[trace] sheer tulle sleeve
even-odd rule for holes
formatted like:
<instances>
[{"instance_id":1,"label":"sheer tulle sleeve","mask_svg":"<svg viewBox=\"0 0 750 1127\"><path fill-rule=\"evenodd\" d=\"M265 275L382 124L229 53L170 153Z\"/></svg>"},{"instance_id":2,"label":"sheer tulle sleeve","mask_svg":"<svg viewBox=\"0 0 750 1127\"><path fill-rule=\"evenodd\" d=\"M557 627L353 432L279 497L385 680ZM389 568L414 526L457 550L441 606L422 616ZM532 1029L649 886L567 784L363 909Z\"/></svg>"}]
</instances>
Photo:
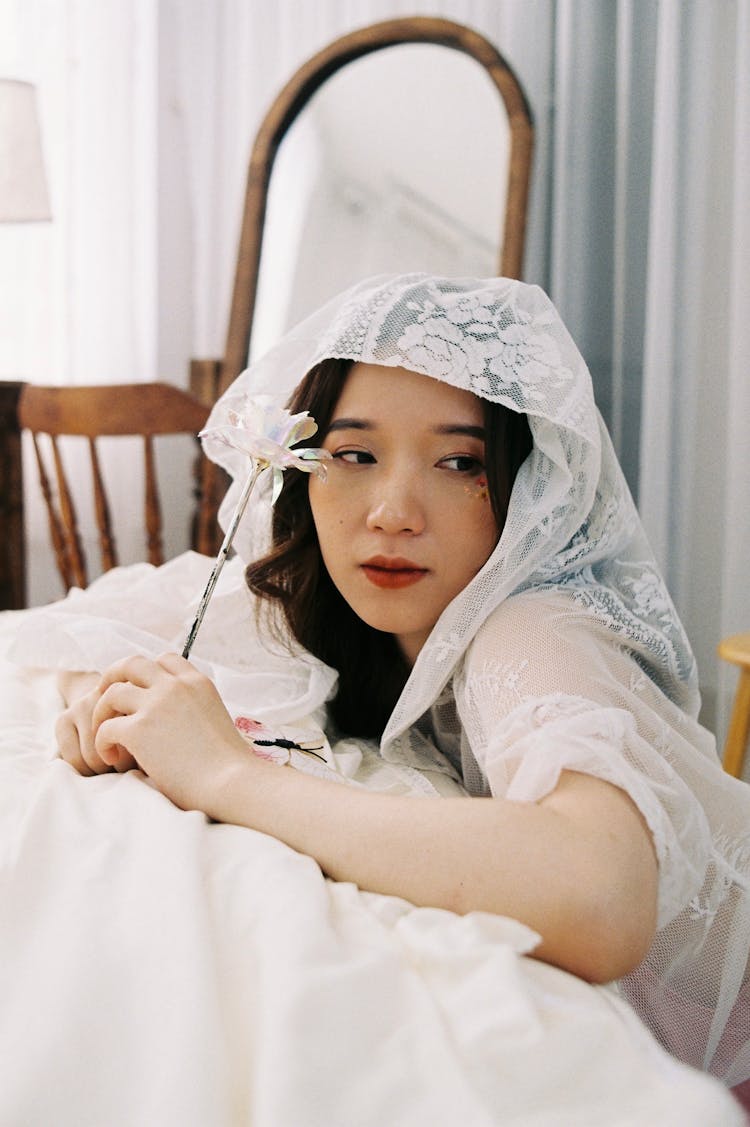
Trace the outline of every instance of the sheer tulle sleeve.
<instances>
[{"instance_id":1,"label":"sheer tulle sleeve","mask_svg":"<svg viewBox=\"0 0 750 1127\"><path fill-rule=\"evenodd\" d=\"M712 738L664 696L643 671L632 638L620 639L607 626L576 605L573 597L552 591L514 596L499 607L479 631L456 682L456 700L468 742L493 794L519 801L537 801L554 789L562 771L573 770L600 777L628 793L643 815L653 836L660 868L659 925L664 926L701 888L711 852L711 830L705 813L680 767L701 758L715 762Z\"/></svg>"}]
</instances>

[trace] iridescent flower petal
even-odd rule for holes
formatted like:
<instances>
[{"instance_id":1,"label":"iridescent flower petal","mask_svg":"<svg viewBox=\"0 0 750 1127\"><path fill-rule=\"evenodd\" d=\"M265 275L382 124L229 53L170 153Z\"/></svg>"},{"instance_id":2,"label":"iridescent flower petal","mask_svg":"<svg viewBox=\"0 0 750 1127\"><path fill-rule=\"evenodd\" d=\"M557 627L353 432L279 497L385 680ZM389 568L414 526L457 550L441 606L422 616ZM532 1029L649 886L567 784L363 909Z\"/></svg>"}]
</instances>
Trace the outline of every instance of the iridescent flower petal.
<instances>
[{"instance_id":1,"label":"iridescent flower petal","mask_svg":"<svg viewBox=\"0 0 750 1127\"><path fill-rule=\"evenodd\" d=\"M228 422L202 430L200 438L226 445L254 460L281 469L293 466L305 472L319 472L315 467L330 456L326 451L312 449L290 450L294 444L310 437L317 431L317 425L307 412L291 415L269 396L242 396L227 411Z\"/></svg>"}]
</instances>

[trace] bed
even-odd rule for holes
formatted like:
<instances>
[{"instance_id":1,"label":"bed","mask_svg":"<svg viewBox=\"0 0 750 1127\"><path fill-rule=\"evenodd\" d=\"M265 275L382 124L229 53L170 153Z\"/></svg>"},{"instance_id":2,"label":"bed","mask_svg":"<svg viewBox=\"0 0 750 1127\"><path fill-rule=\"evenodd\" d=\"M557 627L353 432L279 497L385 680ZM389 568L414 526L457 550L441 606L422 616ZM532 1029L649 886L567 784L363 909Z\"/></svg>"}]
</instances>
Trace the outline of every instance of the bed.
<instances>
[{"instance_id":1,"label":"bed","mask_svg":"<svg viewBox=\"0 0 750 1127\"><path fill-rule=\"evenodd\" d=\"M211 562L190 552L162 567L119 568L53 607L0 614L2 681L0 744L0 852L2 859L0 1058L0 1122L6 1127L83 1127L271 1125L275 1127L439 1125L676 1125L743 1124L742 1110L718 1083L667 1056L612 987L595 987L529 957L537 936L513 919L426 909L325 879L316 863L267 836L176 809L138 772L83 779L56 757L54 723L60 707L55 668L98 668L125 650L157 653L179 644ZM232 712L240 712L253 645L233 653L223 626L251 617L238 570L227 566L194 659L215 678ZM345 784L428 794L435 789L427 777L412 777L344 744L332 748L328 766ZM278 683L269 659L267 695L251 709L265 723L280 715L288 686ZM303 729L316 723L304 713L305 688L297 686L298 714L284 719Z\"/></svg>"}]
</instances>

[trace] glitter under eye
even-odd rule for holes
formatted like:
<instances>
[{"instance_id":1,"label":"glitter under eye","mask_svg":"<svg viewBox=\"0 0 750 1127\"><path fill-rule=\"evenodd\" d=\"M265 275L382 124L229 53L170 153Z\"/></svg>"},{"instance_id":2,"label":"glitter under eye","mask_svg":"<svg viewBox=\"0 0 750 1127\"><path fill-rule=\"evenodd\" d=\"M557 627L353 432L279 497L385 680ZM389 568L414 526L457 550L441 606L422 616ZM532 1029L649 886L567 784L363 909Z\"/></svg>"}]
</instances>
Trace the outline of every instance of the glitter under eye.
<instances>
[{"instance_id":1,"label":"glitter under eye","mask_svg":"<svg viewBox=\"0 0 750 1127\"><path fill-rule=\"evenodd\" d=\"M485 501L489 501L488 482L486 474L482 473L473 484L464 486L464 492L468 495L478 500Z\"/></svg>"}]
</instances>

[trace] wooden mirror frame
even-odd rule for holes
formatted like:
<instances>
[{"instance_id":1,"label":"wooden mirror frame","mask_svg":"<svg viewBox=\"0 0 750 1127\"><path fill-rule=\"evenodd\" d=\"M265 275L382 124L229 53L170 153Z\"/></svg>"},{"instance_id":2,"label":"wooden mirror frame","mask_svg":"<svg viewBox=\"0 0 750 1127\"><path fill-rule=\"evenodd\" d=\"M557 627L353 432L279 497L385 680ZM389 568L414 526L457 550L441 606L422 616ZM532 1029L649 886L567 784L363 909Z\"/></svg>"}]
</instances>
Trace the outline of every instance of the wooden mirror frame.
<instances>
[{"instance_id":1,"label":"wooden mirror frame","mask_svg":"<svg viewBox=\"0 0 750 1127\"><path fill-rule=\"evenodd\" d=\"M480 34L460 24L442 18L412 17L383 21L354 31L330 43L299 68L275 99L262 122L251 153L225 354L218 380L217 395L226 389L247 364L258 285L268 190L278 149L291 124L326 80L348 63L381 49L407 43L437 44L459 50L475 59L483 67L496 88L507 112L510 136L508 179L499 275L516 278L521 277L533 142L532 116L522 88L510 66L493 45Z\"/></svg>"},{"instance_id":2,"label":"wooden mirror frame","mask_svg":"<svg viewBox=\"0 0 750 1127\"><path fill-rule=\"evenodd\" d=\"M268 192L277 152L289 128L325 81L350 62L387 47L415 43L442 45L463 52L482 66L496 89L507 114L510 139L502 244L497 270L501 276L521 278L533 147L533 118L523 90L508 62L486 38L468 27L443 18L411 17L382 21L356 30L331 42L300 67L282 89L263 118L251 152L224 358L191 360L190 388L204 403L212 404L247 366L258 285ZM203 497L196 547L205 554L216 554L221 538L216 516L220 498L226 488L226 478L211 461L204 461L200 492Z\"/></svg>"}]
</instances>

